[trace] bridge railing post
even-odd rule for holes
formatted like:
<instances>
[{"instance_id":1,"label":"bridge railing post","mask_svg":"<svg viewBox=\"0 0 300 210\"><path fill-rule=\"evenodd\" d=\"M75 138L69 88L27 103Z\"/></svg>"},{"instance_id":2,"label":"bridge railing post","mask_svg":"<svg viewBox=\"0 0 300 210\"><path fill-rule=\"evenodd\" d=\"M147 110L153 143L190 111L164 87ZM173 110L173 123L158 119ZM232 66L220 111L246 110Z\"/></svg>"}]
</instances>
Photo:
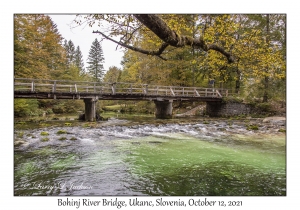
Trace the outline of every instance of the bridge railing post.
<instances>
[{"instance_id":1,"label":"bridge railing post","mask_svg":"<svg viewBox=\"0 0 300 210\"><path fill-rule=\"evenodd\" d=\"M170 89L172 96L175 96L175 94L171 86Z\"/></svg>"},{"instance_id":2,"label":"bridge railing post","mask_svg":"<svg viewBox=\"0 0 300 210\"><path fill-rule=\"evenodd\" d=\"M55 93L56 91L56 80L55 80L53 85L52 88L52 92Z\"/></svg>"},{"instance_id":3,"label":"bridge railing post","mask_svg":"<svg viewBox=\"0 0 300 210\"><path fill-rule=\"evenodd\" d=\"M74 85L75 91L77 94L77 85L76 84Z\"/></svg>"},{"instance_id":4,"label":"bridge railing post","mask_svg":"<svg viewBox=\"0 0 300 210\"><path fill-rule=\"evenodd\" d=\"M114 95L116 94L116 83L112 83L111 86L113 96Z\"/></svg>"},{"instance_id":5,"label":"bridge railing post","mask_svg":"<svg viewBox=\"0 0 300 210\"><path fill-rule=\"evenodd\" d=\"M143 85L145 86L144 90L144 94L146 94L147 96L148 92L148 84Z\"/></svg>"},{"instance_id":6,"label":"bridge railing post","mask_svg":"<svg viewBox=\"0 0 300 210\"><path fill-rule=\"evenodd\" d=\"M222 95L218 92L220 91L216 90L216 96L219 95L217 96L222 97Z\"/></svg>"},{"instance_id":7,"label":"bridge railing post","mask_svg":"<svg viewBox=\"0 0 300 210\"><path fill-rule=\"evenodd\" d=\"M200 95L196 89L195 87L194 90L194 91L197 97L198 96L199 98Z\"/></svg>"},{"instance_id":8,"label":"bridge railing post","mask_svg":"<svg viewBox=\"0 0 300 210\"><path fill-rule=\"evenodd\" d=\"M31 86L31 92L34 92L35 90L35 86L34 81L32 81Z\"/></svg>"},{"instance_id":9,"label":"bridge railing post","mask_svg":"<svg viewBox=\"0 0 300 210\"><path fill-rule=\"evenodd\" d=\"M56 80L55 80L52 88L52 92L55 93L56 91ZM56 95L54 94L53 93L53 98L56 99Z\"/></svg>"}]
</instances>

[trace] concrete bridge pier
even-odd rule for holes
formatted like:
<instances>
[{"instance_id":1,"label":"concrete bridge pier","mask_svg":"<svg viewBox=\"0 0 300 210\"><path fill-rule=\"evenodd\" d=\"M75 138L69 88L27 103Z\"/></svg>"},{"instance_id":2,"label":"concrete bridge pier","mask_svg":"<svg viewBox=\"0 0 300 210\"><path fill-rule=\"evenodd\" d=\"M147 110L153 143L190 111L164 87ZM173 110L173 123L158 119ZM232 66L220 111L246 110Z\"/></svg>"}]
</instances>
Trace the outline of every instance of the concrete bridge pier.
<instances>
[{"instance_id":1,"label":"concrete bridge pier","mask_svg":"<svg viewBox=\"0 0 300 210\"><path fill-rule=\"evenodd\" d=\"M154 102L156 106L156 110L155 114L157 119L168 119L172 118L172 105L173 101L171 100L161 101L155 100Z\"/></svg>"},{"instance_id":2,"label":"concrete bridge pier","mask_svg":"<svg viewBox=\"0 0 300 210\"><path fill-rule=\"evenodd\" d=\"M93 98L86 98L85 100L84 98L85 108L85 121L96 121L96 107L97 99Z\"/></svg>"}]
</instances>

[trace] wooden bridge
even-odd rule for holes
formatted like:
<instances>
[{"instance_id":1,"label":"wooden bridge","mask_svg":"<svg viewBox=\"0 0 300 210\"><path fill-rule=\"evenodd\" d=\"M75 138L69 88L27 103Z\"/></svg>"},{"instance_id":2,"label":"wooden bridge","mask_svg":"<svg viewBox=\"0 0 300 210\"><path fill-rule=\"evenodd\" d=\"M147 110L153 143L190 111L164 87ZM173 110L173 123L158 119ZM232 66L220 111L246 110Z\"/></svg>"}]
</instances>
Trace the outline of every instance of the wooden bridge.
<instances>
[{"instance_id":1,"label":"wooden bridge","mask_svg":"<svg viewBox=\"0 0 300 210\"><path fill-rule=\"evenodd\" d=\"M79 81L53 80L20 78L14 78L14 98L26 98L49 99L83 99L85 103L85 111L86 119L94 121L95 115L95 104L97 100L148 100L153 101L156 105L156 116L159 118L165 118L172 114L172 101L181 101L185 100L192 101L221 101L223 96L228 96L229 92L227 89L208 88L198 87L165 86L144 84L122 83L85 82Z\"/></svg>"}]
</instances>

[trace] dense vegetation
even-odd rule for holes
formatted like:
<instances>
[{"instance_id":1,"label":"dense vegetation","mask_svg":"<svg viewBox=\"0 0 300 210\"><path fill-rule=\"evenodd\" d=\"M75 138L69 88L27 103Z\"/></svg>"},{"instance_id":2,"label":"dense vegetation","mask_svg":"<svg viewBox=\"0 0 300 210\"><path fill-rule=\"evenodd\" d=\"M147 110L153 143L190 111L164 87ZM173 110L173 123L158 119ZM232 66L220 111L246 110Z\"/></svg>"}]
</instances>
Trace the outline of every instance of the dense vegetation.
<instances>
[{"instance_id":1,"label":"dense vegetation","mask_svg":"<svg viewBox=\"0 0 300 210\"><path fill-rule=\"evenodd\" d=\"M14 42L14 77L54 79L64 79L81 81L86 80L94 80L108 82L128 82L180 86L208 86L209 80L214 80L215 87L229 88L236 93L241 100L257 104L263 102L262 107L267 107L275 102L285 103L286 81L286 16L282 14L222 15L204 15L182 14L178 15L164 14L162 15L90 15L78 16L74 24L82 25L87 24L91 25L98 24L99 28L98 33L105 38L115 42L125 49L122 63L122 69L113 66L104 74L102 65L105 57L102 52L100 43L96 39L92 44L89 56L94 56L89 59L88 71L85 71L79 46L76 49L72 41L63 39L50 17L46 15L15 15ZM47 104L41 100L33 100L15 99L15 116L38 115L42 113L39 108L47 112L62 113L77 111L84 108L81 101L52 101ZM100 106L118 103L127 107L137 107L129 102L119 102L101 102ZM152 107L146 102L141 102L140 107ZM106 30L100 27L106 25ZM105 35L104 31L109 31Z\"/></svg>"}]
</instances>

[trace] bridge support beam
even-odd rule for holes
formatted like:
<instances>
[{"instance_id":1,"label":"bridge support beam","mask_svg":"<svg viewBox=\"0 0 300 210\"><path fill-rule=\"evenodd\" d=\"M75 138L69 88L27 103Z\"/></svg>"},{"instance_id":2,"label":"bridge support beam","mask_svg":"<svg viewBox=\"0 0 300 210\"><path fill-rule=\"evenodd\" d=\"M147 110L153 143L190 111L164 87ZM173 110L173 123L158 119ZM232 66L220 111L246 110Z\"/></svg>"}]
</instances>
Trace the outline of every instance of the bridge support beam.
<instances>
[{"instance_id":1,"label":"bridge support beam","mask_svg":"<svg viewBox=\"0 0 300 210\"><path fill-rule=\"evenodd\" d=\"M91 98L86 98L88 99L84 99L85 107L85 121L96 121L96 107L97 99Z\"/></svg>"},{"instance_id":2,"label":"bridge support beam","mask_svg":"<svg viewBox=\"0 0 300 210\"><path fill-rule=\"evenodd\" d=\"M154 102L156 106L156 110L155 114L157 119L168 119L172 118L172 105L173 101L172 100L168 101L156 101L158 100L154 101Z\"/></svg>"}]
</instances>

